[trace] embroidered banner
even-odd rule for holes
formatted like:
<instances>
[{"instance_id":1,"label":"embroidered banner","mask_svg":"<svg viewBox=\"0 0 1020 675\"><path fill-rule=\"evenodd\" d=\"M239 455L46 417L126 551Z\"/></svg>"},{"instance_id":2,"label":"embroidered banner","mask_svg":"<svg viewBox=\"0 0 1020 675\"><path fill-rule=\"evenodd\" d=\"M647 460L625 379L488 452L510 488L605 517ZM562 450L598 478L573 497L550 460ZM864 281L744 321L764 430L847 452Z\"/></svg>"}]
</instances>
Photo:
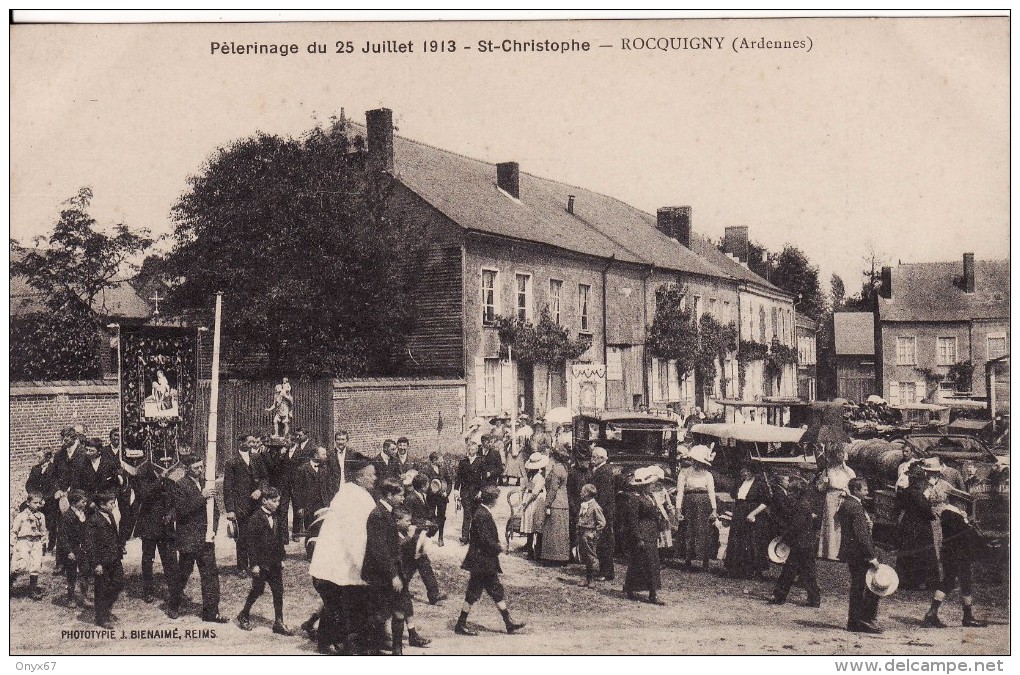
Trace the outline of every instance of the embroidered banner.
<instances>
[{"instance_id":1,"label":"embroidered banner","mask_svg":"<svg viewBox=\"0 0 1020 675\"><path fill-rule=\"evenodd\" d=\"M197 329L159 326L122 327L120 335L120 394L123 461L129 471L149 461L164 471L172 469L180 460L194 453L195 417L198 392Z\"/></svg>"}]
</instances>

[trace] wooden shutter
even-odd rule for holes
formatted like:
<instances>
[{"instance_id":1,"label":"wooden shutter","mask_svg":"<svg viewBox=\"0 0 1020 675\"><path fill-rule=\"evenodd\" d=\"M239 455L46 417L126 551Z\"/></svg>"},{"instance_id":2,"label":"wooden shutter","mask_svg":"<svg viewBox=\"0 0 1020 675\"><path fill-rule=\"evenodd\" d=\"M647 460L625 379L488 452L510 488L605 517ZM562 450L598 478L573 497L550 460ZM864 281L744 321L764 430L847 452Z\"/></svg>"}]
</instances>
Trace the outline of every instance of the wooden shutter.
<instances>
[{"instance_id":1,"label":"wooden shutter","mask_svg":"<svg viewBox=\"0 0 1020 675\"><path fill-rule=\"evenodd\" d=\"M894 404L899 404L899 389L898 382L893 381L889 383L889 403Z\"/></svg>"},{"instance_id":2,"label":"wooden shutter","mask_svg":"<svg viewBox=\"0 0 1020 675\"><path fill-rule=\"evenodd\" d=\"M517 408L517 403L514 399L515 380L513 363L509 361L500 361L500 376L497 389L499 393L497 397L497 407L498 411L506 411L512 413Z\"/></svg>"},{"instance_id":3,"label":"wooden shutter","mask_svg":"<svg viewBox=\"0 0 1020 675\"><path fill-rule=\"evenodd\" d=\"M485 409L485 361L483 357L479 356L475 358L474 375L475 373L475 391L474 416L481 414Z\"/></svg>"}]
</instances>

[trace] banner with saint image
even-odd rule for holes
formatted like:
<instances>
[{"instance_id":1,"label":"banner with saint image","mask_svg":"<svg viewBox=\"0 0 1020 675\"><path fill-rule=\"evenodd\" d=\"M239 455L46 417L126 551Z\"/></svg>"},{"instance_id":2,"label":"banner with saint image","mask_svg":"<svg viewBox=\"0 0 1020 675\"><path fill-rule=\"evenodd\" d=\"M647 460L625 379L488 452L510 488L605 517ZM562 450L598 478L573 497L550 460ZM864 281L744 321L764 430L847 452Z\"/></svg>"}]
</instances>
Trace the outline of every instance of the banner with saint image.
<instances>
[{"instance_id":1,"label":"banner with saint image","mask_svg":"<svg viewBox=\"0 0 1020 675\"><path fill-rule=\"evenodd\" d=\"M147 462L164 471L171 469L182 459L193 454L194 446L198 387L197 329L160 326L122 327L120 335L120 396L123 463L136 469Z\"/></svg>"}]
</instances>

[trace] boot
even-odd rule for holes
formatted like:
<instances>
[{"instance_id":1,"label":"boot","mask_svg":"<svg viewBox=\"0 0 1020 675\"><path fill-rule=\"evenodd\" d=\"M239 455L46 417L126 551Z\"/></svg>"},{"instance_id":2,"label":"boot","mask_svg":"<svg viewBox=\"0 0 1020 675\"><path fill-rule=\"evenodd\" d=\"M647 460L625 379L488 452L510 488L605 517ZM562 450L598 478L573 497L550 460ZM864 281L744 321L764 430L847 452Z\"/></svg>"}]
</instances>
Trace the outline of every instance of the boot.
<instances>
[{"instance_id":1,"label":"boot","mask_svg":"<svg viewBox=\"0 0 1020 675\"><path fill-rule=\"evenodd\" d=\"M964 613L962 623L963 627L971 627L980 628L987 627L988 625L987 621L975 619L973 615L973 611L971 606L967 605L962 608Z\"/></svg>"},{"instance_id":2,"label":"boot","mask_svg":"<svg viewBox=\"0 0 1020 675\"><path fill-rule=\"evenodd\" d=\"M236 618L239 628L245 631L250 631L254 629L252 625L247 611L242 610Z\"/></svg>"},{"instance_id":3,"label":"boot","mask_svg":"<svg viewBox=\"0 0 1020 675\"><path fill-rule=\"evenodd\" d=\"M592 585L592 574L591 570L586 570L586 576L585 581L580 585L583 587L588 587Z\"/></svg>"},{"instance_id":4,"label":"boot","mask_svg":"<svg viewBox=\"0 0 1020 675\"><path fill-rule=\"evenodd\" d=\"M395 618L391 620L392 640L392 655L403 655L402 649L403 645L404 624L404 620Z\"/></svg>"},{"instance_id":5,"label":"boot","mask_svg":"<svg viewBox=\"0 0 1020 675\"><path fill-rule=\"evenodd\" d=\"M408 642L409 646L419 648L425 648L429 646L432 641L421 636L414 627L413 628L408 629Z\"/></svg>"},{"instance_id":6,"label":"boot","mask_svg":"<svg viewBox=\"0 0 1020 675\"><path fill-rule=\"evenodd\" d=\"M939 618L937 609L932 608L926 613L921 626L933 628L943 628L947 627Z\"/></svg>"},{"instance_id":7,"label":"boot","mask_svg":"<svg viewBox=\"0 0 1020 675\"><path fill-rule=\"evenodd\" d=\"M513 634L525 627L526 623L515 623L510 615L509 610L499 610L503 618L506 630L508 634Z\"/></svg>"},{"instance_id":8,"label":"boot","mask_svg":"<svg viewBox=\"0 0 1020 675\"><path fill-rule=\"evenodd\" d=\"M462 611L453 631L457 634L467 636L477 636L478 632L468 627L467 624L468 613Z\"/></svg>"},{"instance_id":9,"label":"boot","mask_svg":"<svg viewBox=\"0 0 1020 675\"><path fill-rule=\"evenodd\" d=\"M30 575L30 590L31 596L33 600L38 601L42 599L43 595L42 590L38 586L38 575Z\"/></svg>"}]
</instances>

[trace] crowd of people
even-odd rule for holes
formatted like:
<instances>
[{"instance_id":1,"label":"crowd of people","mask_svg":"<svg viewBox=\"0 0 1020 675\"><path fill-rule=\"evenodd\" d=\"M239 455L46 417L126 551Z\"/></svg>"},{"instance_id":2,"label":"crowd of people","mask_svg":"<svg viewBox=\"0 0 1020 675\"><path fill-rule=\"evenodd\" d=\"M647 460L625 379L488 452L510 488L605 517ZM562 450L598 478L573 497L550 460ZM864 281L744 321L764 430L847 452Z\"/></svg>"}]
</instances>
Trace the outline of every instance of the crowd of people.
<instances>
[{"instance_id":1,"label":"crowd of people","mask_svg":"<svg viewBox=\"0 0 1020 675\"><path fill-rule=\"evenodd\" d=\"M420 575L430 605L446 601L431 565L429 545L443 546L449 504L464 513L460 541L467 546L468 585L454 632L465 637L478 634L467 622L472 607L485 592L498 605L508 634L525 627L511 616L500 579L503 541L492 513L502 493L518 494L510 515L512 533L525 536L524 555L548 565L583 564L586 587L615 579L617 553L625 554L628 562L623 588L627 598L662 605L662 552L671 552L686 572L707 571L721 558L721 573L737 578L762 580L779 541L787 551L769 602L783 605L794 582L806 588L809 607L821 606L816 559L846 561L850 572L849 631L880 633L876 620L879 597L897 585L879 563L866 508L869 486L848 467L842 445L832 444L814 481L763 474L746 465L733 488L731 510L720 513L711 448L700 445L684 450L674 492L660 465L622 472L597 445L580 457L557 430L536 422L515 440L503 418L470 428L465 438L466 454L453 471L437 452L420 463L411 460L409 439L386 440L372 456L351 449L349 433L337 430L330 447L317 446L300 427L292 438L244 434L224 466L222 488L206 480L204 457L188 456L179 480L149 463L136 470L121 462L118 429L105 438L88 438L82 426L64 428L58 451L43 451L26 484L27 496L12 521L11 588L22 573L29 576L29 598L43 598L39 580L44 552L53 552L56 572L66 578L66 606L93 607L97 626L112 628L112 609L124 585L123 559L129 537L141 538L141 583L144 603L155 603L154 565L157 552L167 581L166 614L178 619L185 589L196 566L200 579L202 620L221 624L219 573L214 542L220 503L236 550L236 575L251 578L251 588L235 621L242 630L253 630L251 612L268 585L273 599L273 633L294 636L283 615L283 563L289 542L304 539L312 585L323 603L301 626L322 654L401 654L405 636L412 647L430 645L414 623L413 578ZM972 567L981 539L967 517L970 498L964 481L935 460L905 456L896 493L902 509L898 583L935 592L924 626L943 627L937 611L948 594L961 585L965 626L984 626L972 613Z\"/></svg>"}]
</instances>

